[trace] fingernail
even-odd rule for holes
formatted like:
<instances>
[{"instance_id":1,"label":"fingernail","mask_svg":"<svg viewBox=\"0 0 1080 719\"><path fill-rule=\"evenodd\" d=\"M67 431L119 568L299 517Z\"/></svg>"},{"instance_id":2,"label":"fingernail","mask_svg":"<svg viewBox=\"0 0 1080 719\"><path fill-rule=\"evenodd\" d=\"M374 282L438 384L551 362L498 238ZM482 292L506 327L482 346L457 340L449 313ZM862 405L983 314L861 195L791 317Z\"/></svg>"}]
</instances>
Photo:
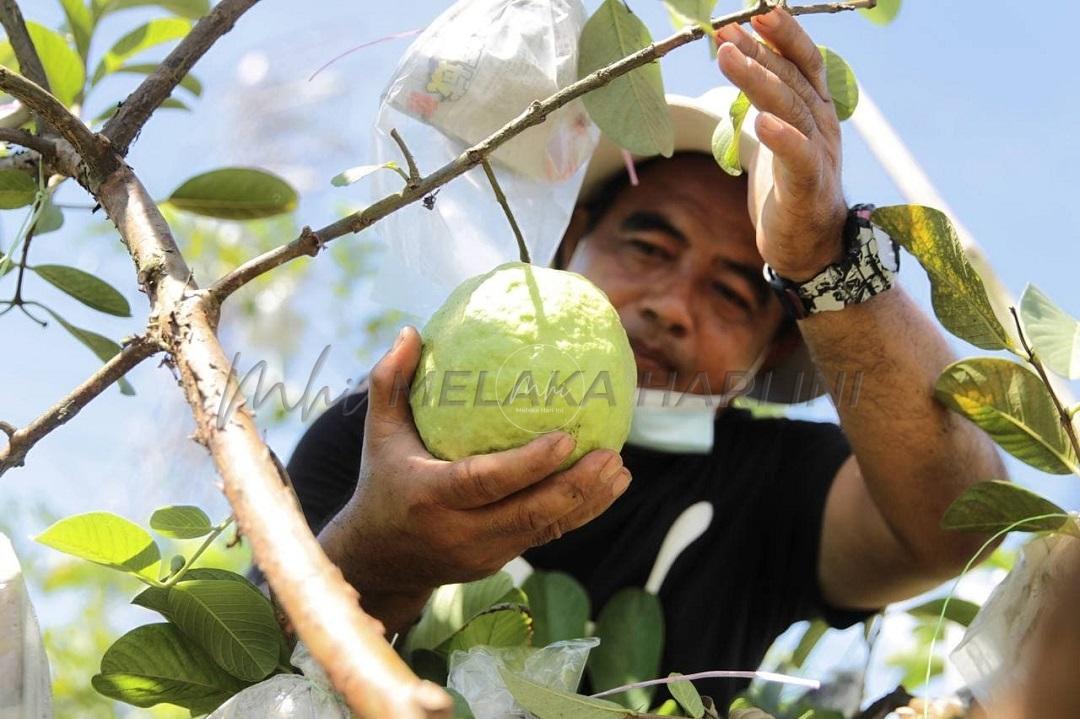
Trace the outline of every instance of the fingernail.
<instances>
[{"instance_id":1,"label":"fingernail","mask_svg":"<svg viewBox=\"0 0 1080 719\"><path fill-rule=\"evenodd\" d=\"M623 468L621 457L617 456L611 457L601 470L600 475L601 482L610 483Z\"/></svg>"},{"instance_id":2,"label":"fingernail","mask_svg":"<svg viewBox=\"0 0 1080 719\"><path fill-rule=\"evenodd\" d=\"M737 44L738 34L738 29L736 24L730 24L722 27L716 32L717 42L721 45L724 41L735 43Z\"/></svg>"},{"instance_id":3,"label":"fingernail","mask_svg":"<svg viewBox=\"0 0 1080 719\"><path fill-rule=\"evenodd\" d=\"M404 340L407 328L407 326L400 329L394 342L393 349L396 349Z\"/></svg>"},{"instance_id":4,"label":"fingernail","mask_svg":"<svg viewBox=\"0 0 1080 719\"><path fill-rule=\"evenodd\" d=\"M562 459L570 455L576 444L574 438L568 434L563 434L559 439L554 446L554 451L557 457Z\"/></svg>"},{"instance_id":5,"label":"fingernail","mask_svg":"<svg viewBox=\"0 0 1080 719\"><path fill-rule=\"evenodd\" d=\"M756 16L756 20L761 24L769 28L775 28L780 24L780 19L778 11L774 9L767 13Z\"/></svg>"},{"instance_id":6,"label":"fingernail","mask_svg":"<svg viewBox=\"0 0 1080 719\"><path fill-rule=\"evenodd\" d=\"M614 497L619 497L627 490L632 478L630 471L624 467L619 475L614 481L612 485L612 493Z\"/></svg>"}]
</instances>

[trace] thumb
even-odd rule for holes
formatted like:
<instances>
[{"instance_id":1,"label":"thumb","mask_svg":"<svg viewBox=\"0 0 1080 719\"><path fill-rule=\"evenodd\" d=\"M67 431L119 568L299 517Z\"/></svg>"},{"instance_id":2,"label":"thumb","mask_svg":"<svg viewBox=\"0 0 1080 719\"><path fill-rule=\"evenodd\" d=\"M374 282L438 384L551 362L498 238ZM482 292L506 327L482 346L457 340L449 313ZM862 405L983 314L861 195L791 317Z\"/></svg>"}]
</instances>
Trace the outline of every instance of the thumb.
<instances>
[{"instance_id":1,"label":"thumb","mask_svg":"<svg viewBox=\"0 0 1080 719\"><path fill-rule=\"evenodd\" d=\"M420 357L422 345L420 336L415 328L406 325L399 333L393 346L375 366L369 375L370 389L365 434L378 438L405 431L415 434L409 402L409 391Z\"/></svg>"}]
</instances>

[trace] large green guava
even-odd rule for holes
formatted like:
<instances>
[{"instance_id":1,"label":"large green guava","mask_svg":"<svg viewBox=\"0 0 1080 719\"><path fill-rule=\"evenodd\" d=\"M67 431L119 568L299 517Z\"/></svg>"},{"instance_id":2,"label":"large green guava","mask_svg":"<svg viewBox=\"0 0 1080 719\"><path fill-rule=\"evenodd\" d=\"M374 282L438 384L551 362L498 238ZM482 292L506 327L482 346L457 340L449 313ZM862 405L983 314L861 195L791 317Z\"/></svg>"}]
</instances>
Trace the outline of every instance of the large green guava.
<instances>
[{"instance_id":1,"label":"large green guava","mask_svg":"<svg viewBox=\"0 0 1080 719\"><path fill-rule=\"evenodd\" d=\"M621 450L629 431L636 380L634 356L619 317L603 292L579 274L517 262L501 265L490 272L467 280L455 289L422 330L423 350L409 396L415 423L428 450L437 457L449 460L521 446L542 434L557 430L568 432L576 438L575 450L562 466L567 466L597 447Z\"/></svg>"}]
</instances>

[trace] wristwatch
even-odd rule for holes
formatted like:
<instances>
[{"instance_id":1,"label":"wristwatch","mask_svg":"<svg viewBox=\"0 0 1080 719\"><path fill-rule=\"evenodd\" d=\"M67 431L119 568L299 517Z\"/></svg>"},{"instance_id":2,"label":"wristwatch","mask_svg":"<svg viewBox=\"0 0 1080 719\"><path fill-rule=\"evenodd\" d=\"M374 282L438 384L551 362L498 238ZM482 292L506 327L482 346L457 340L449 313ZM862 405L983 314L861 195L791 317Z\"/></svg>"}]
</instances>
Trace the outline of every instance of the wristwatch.
<instances>
[{"instance_id":1,"label":"wristwatch","mask_svg":"<svg viewBox=\"0 0 1080 719\"><path fill-rule=\"evenodd\" d=\"M845 252L843 259L830 265L817 275L803 282L795 282L779 275L766 263L764 267L765 278L776 293L786 311L799 320L818 312L839 310L851 305L861 303L891 288L900 263L899 246L890 236L869 221L874 205L860 204L849 209L843 237Z\"/></svg>"}]
</instances>

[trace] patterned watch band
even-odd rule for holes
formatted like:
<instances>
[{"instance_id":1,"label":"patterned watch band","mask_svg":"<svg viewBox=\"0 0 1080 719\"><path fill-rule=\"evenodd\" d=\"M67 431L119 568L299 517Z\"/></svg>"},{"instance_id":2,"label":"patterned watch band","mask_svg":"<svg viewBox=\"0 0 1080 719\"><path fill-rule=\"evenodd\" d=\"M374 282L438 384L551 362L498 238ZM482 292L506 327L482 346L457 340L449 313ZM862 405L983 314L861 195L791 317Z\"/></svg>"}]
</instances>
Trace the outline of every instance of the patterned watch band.
<instances>
[{"instance_id":1,"label":"patterned watch band","mask_svg":"<svg viewBox=\"0 0 1080 719\"><path fill-rule=\"evenodd\" d=\"M827 267L815 277L800 283L779 276L766 264L764 268L765 277L776 292L785 308L798 320L818 312L839 310L853 304L861 303L892 287L895 273L899 270L899 247L891 237L869 221L874 205L862 204L850 209L844 231L845 256L842 260Z\"/></svg>"}]
</instances>

